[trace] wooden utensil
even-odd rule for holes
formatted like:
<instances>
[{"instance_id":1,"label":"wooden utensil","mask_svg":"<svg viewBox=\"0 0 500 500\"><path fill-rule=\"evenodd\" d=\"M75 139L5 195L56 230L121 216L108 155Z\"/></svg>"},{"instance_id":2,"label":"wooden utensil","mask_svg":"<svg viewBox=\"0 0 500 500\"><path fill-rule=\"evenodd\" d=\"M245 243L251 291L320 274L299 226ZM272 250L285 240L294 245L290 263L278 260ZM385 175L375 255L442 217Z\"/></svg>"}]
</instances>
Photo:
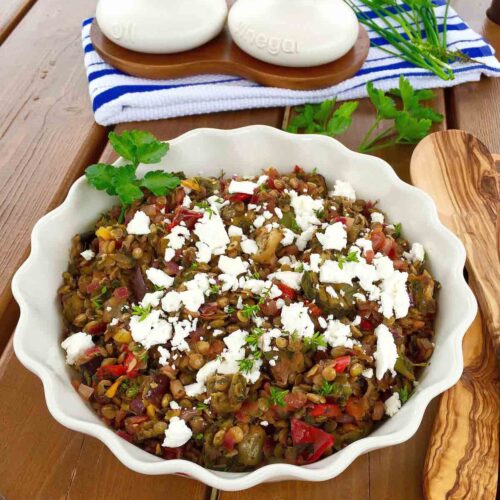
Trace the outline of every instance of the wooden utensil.
<instances>
[{"instance_id":1,"label":"wooden utensil","mask_svg":"<svg viewBox=\"0 0 500 500\"><path fill-rule=\"evenodd\" d=\"M91 29L91 41L96 51L103 59L114 67L130 75L152 79L163 79L178 78L202 74L227 74L240 76L268 86L301 90L324 88L345 80L355 74L366 60L370 44L367 33L361 25L357 43L345 56L329 64L308 68L293 68L277 66L260 61L245 53L234 44L227 28L217 38L198 48L181 53L166 55L145 54L132 51L118 46L105 37L94 19Z\"/></svg>"},{"instance_id":2,"label":"wooden utensil","mask_svg":"<svg viewBox=\"0 0 500 500\"><path fill-rule=\"evenodd\" d=\"M428 499L463 498L494 499L496 494L499 455L498 430L500 408L493 340L498 354L498 289L499 285L498 236L495 232L498 213L498 180L493 157L479 140L467 133L459 130L451 130L430 135L417 146L411 160L411 183L429 193L437 205L441 221L459 236L467 249L468 259L469 283L476 293L486 326L479 315L464 337L464 372L459 382L442 396L430 441L424 469L424 491Z\"/></svg>"}]
</instances>

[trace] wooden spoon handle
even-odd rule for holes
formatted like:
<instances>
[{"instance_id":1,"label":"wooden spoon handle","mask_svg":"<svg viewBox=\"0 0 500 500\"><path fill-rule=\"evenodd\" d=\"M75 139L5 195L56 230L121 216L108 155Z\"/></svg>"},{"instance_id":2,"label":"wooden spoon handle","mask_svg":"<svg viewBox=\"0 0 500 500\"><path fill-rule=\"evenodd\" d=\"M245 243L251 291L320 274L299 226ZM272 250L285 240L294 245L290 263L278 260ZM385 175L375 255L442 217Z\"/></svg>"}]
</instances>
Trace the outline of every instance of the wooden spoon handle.
<instances>
[{"instance_id":1,"label":"wooden spoon handle","mask_svg":"<svg viewBox=\"0 0 500 500\"><path fill-rule=\"evenodd\" d=\"M487 149L478 139L463 131L457 130L444 131L427 136L416 148L412 158L412 179L416 185L429 193L437 204L442 222L450 228L462 241L467 251L467 267L477 284L475 291L488 330L492 338L497 358L500 361L500 321L499 288L500 280L498 215L500 199L498 177L492 156Z\"/></svg>"}]
</instances>

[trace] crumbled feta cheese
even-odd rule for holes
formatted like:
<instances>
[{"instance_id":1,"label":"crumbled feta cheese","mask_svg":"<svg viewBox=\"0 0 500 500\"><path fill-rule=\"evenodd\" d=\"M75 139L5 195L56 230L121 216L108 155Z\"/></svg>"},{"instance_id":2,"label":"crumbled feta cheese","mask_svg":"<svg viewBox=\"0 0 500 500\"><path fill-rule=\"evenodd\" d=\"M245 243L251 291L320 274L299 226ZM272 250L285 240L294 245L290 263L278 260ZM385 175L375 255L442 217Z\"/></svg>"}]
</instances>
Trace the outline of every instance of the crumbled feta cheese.
<instances>
[{"instance_id":1,"label":"crumbled feta cheese","mask_svg":"<svg viewBox=\"0 0 500 500\"><path fill-rule=\"evenodd\" d=\"M173 324L174 330L174 334L171 341L172 350L185 351L189 350L189 346L186 341L186 339L192 332L196 330L197 326L198 319L194 319L193 322L188 319L179 322L178 320Z\"/></svg>"},{"instance_id":2,"label":"crumbled feta cheese","mask_svg":"<svg viewBox=\"0 0 500 500\"><path fill-rule=\"evenodd\" d=\"M271 351L271 344L272 340L282 336L282 331L276 328L264 332L259 339L259 346L262 351L265 352Z\"/></svg>"},{"instance_id":3,"label":"crumbled feta cheese","mask_svg":"<svg viewBox=\"0 0 500 500\"><path fill-rule=\"evenodd\" d=\"M327 294L331 296L333 298L338 298L338 295L334 288L331 286L327 286L326 289Z\"/></svg>"},{"instance_id":4,"label":"crumbled feta cheese","mask_svg":"<svg viewBox=\"0 0 500 500\"><path fill-rule=\"evenodd\" d=\"M194 233L202 243L206 244L210 248L212 255L219 255L223 254L230 240L220 215L216 214L210 214L205 213L202 219L197 222L194 229Z\"/></svg>"},{"instance_id":5,"label":"crumbled feta cheese","mask_svg":"<svg viewBox=\"0 0 500 500\"><path fill-rule=\"evenodd\" d=\"M243 235L243 231L240 227L232 225L228 227L228 236L230 237L241 236Z\"/></svg>"},{"instance_id":6,"label":"crumbled feta cheese","mask_svg":"<svg viewBox=\"0 0 500 500\"><path fill-rule=\"evenodd\" d=\"M293 231L287 228L283 228L282 230L284 235L281 241L282 246L288 246L292 244L294 242L296 235Z\"/></svg>"},{"instance_id":7,"label":"crumbled feta cheese","mask_svg":"<svg viewBox=\"0 0 500 500\"><path fill-rule=\"evenodd\" d=\"M130 326L132 337L135 341L139 343L148 349L155 345L164 344L171 338L172 330L172 326L165 320L160 317L160 310L154 310L143 319L138 316L132 316L130 320Z\"/></svg>"},{"instance_id":8,"label":"crumbled feta cheese","mask_svg":"<svg viewBox=\"0 0 500 500\"><path fill-rule=\"evenodd\" d=\"M242 241L240 245L242 250L245 254L252 255L256 254L258 251L258 247L256 241L252 239L247 239L243 241Z\"/></svg>"},{"instance_id":9,"label":"crumbled feta cheese","mask_svg":"<svg viewBox=\"0 0 500 500\"><path fill-rule=\"evenodd\" d=\"M95 252L94 252L90 249L88 249L80 253L80 255L87 261L88 261L92 260L95 256Z\"/></svg>"},{"instance_id":10,"label":"crumbled feta cheese","mask_svg":"<svg viewBox=\"0 0 500 500\"><path fill-rule=\"evenodd\" d=\"M376 361L376 379L381 380L386 372L389 370L394 377L396 374L394 367L398 357L397 348L392 334L385 324L380 324L375 330L375 334L377 338L377 348L374 357Z\"/></svg>"},{"instance_id":11,"label":"crumbled feta cheese","mask_svg":"<svg viewBox=\"0 0 500 500\"><path fill-rule=\"evenodd\" d=\"M265 221L265 220L264 216L260 215L254 219L253 224L255 228L259 228L262 227Z\"/></svg>"},{"instance_id":12,"label":"crumbled feta cheese","mask_svg":"<svg viewBox=\"0 0 500 500\"><path fill-rule=\"evenodd\" d=\"M368 239L362 238L360 238L356 240L355 245L360 248L364 253L368 250L373 250L372 243L372 241Z\"/></svg>"},{"instance_id":13,"label":"crumbled feta cheese","mask_svg":"<svg viewBox=\"0 0 500 500\"><path fill-rule=\"evenodd\" d=\"M260 425L266 427L269 425L268 421L264 420L260 422Z\"/></svg>"},{"instance_id":14,"label":"crumbled feta cheese","mask_svg":"<svg viewBox=\"0 0 500 500\"><path fill-rule=\"evenodd\" d=\"M186 240L190 237L190 232L185 226L179 225L174 227L171 231L166 237L168 241L168 246L175 250L181 249L184 245Z\"/></svg>"},{"instance_id":15,"label":"crumbled feta cheese","mask_svg":"<svg viewBox=\"0 0 500 500\"><path fill-rule=\"evenodd\" d=\"M419 243L413 243L412 248L411 246L410 252L404 252L403 256L408 260L412 261L413 262L423 262L425 258L425 251L423 246Z\"/></svg>"},{"instance_id":16,"label":"crumbled feta cheese","mask_svg":"<svg viewBox=\"0 0 500 500\"><path fill-rule=\"evenodd\" d=\"M283 212L282 211L279 207L275 207L274 211L276 216L277 216L279 220L281 220L283 216Z\"/></svg>"},{"instance_id":17,"label":"crumbled feta cheese","mask_svg":"<svg viewBox=\"0 0 500 500\"><path fill-rule=\"evenodd\" d=\"M165 438L162 445L164 447L172 448L176 448L182 446L189 441L192 436L192 432L184 420L178 417L174 417L170 420L168 428L165 431Z\"/></svg>"},{"instance_id":18,"label":"crumbled feta cheese","mask_svg":"<svg viewBox=\"0 0 500 500\"><path fill-rule=\"evenodd\" d=\"M309 264L310 266L310 270L318 274L320 270L321 256L320 254L311 254L310 256L310 260Z\"/></svg>"},{"instance_id":19,"label":"crumbled feta cheese","mask_svg":"<svg viewBox=\"0 0 500 500\"><path fill-rule=\"evenodd\" d=\"M168 275L164 271L154 268L150 268L146 270L146 276L154 285L165 288L170 288L174 282L174 278Z\"/></svg>"},{"instance_id":20,"label":"crumbled feta cheese","mask_svg":"<svg viewBox=\"0 0 500 500\"><path fill-rule=\"evenodd\" d=\"M302 251L307 247L307 245L312 238L315 232L316 228L312 225L310 228L302 232L298 237L296 241L296 245L299 250Z\"/></svg>"},{"instance_id":21,"label":"crumbled feta cheese","mask_svg":"<svg viewBox=\"0 0 500 500\"><path fill-rule=\"evenodd\" d=\"M214 331L213 329L212 335L215 337L222 335L224 332L224 331L219 329L215 329Z\"/></svg>"},{"instance_id":22,"label":"crumbled feta cheese","mask_svg":"<svg viewBox=\"0 0 500 500\"><path fill-rule=\"evenodd\" d=\"M308 230L313 225L319 225L321 222L316 215L316 212L321 211L324 206L324 199L314 199L310 196L306 195L299 195L294 191L290 191L290 203L295 213L296 221L300 228L304 231Z\"/></svg>"},{"instance_id":23,"label":"crumbled feta cheese","mask_svg":"<svg viewBox=\"0 0 500 500\"><path fill-rule=\"evenodd\" d=\"M109 326L116 326L119 322L118 318L113 318L109 324Z\"/></svg>"},{"instance_id":24,"label":"crumbled feta cheese","mask_svg":"<svg viewBox=\"0 0 500 500\"><path fill-rule=\"evenodd\" d=\"M342 197L355 201L356 199L355 191L354 190L350 183L338 179L335 183L333 192L330 195Z\"/></svg>"},{"instance_id":25,"label":"crumbled feta cheese","mask_svg":"<svg viewBox=\"0 0 500 500\"><path fill-rule=\"evenodd\" d=\"M201 394L206 391L206 380L217 372L217 369L221 362L220 360L217 359L207 362L197 373L196 376L196 382L192 384L185 386L186 393L188 397L193 397Z\"/></svg>"},{"instance_id":26,"label":"crumbled feta cheese","mask_svg":"<svg viewBox=\"0 0 500 500\"><path fill-rule=\"evenodd\" d=\"M260 186L267 182L267 180L270 178L266 175L260 175L257 181L257 186Z\"/></svg>"},{"instance_id":27,"label":"crumbled feta cheese","mask_svg":"<svg viewBox=\"0 0 500 500\"><path fill-rule=\"evenodd\" d=\"M326 319L321 316L319 317L318 318L318 322L321 328L323 329L327 328L328 324L326 320Z\"/></svg>"},{"instance_id":28,"label":"crumbled feta cheese","mask_svg":"<svg viewBox=\"0 0 500 500\"><path fill-rule=\"evenodd\" d=\"M128 224L127 229L128 234L139 235L145 235L150 233L150 218L142 211L138 210L134 215L134 216Z\"/></svg>"},{"instance_id":29,"label":"crumbled feta cheese","mask_svg":"<svg viewBox=\"0 0 500 500\"><path fill-rule=\"evenodd\" d=\"M219 259L218 268L224 273L233 276L238 276L246 272L249 266L248 262L242 260L241 257L232 258L222 255Z\"/></svg>"},{"instance_id":30,"label":"crumbled feta cheese","mask_svg":"<svg viewBox=\"0 0 500 500\"><path fill-rule=\"evenodd\" d=\"M195 245L196 245L197 249L196 258L197 262L204 263L209 263L211 259L212 255L210 247L206 244L198 241Z\"/></svg>"},{"instance_id":31,"label":"crumbled feta cheese","mask_svg":"<svg viewBox=\"0 0 500 500\"><path fill-rule=\"evenodd\" d=\"M300 290L300 286L303 274L302 272L286 271L279 271L270 275L269 278L275 278L279 281L283 283L287 286L296 290Z\"/></svg>"},{"instance_id":32,"label":"crumbled feta cheese","mask_svg":"<svg viewBox=\"0 0 500 500\"><path fill-rule=\"evenodd\" d=\"M259 184L253 182L247 181L238 181L232 180L229 185L228 189L228 193L232 194L239 193L249 194L252 195Z\"/></svg>"},{"instance_id":33,"label":"crumbled feta cheese","mask_svg":"<svg viewBox=\"0 0 500 500\"><path fill-rule=\"evenodd\" d=\"M362 376L368 379L371 379L373 376L373 370L372 368L368 368L362 371Z\"/></svg>"},{"instance_id":34,"label":"crumbled feta cheese","mask_svg":"<svg viewBox=\"0 0 500 500\"><path fill-rule=\"evenodd\" d=\"M84 355L86 351L95 346L92 340L92 336L83 332L79 332L73 334L67 338L61 343L61 347L66 350L66 360L67 364L72 365L82 356Z\"/></svg>"},{"instance_id":35,"label":"crumbled feta cheese","mask_svg":"<svg viewBox=\"0 0 500 500\"><path fill-rule=\"evenodd\" d=\"M341 250L346 247L347 243L347 233L342 223L337 221L336 223L328 225L324 234L319 233L315 234L319 241L322 245L325 250L333 249L334 250Z\"/></svg>"},{"instance_id":36,"label":"crumbled feta cheese","mask_svg":"<svg viewBox=\"0 0 500 500\"><path fill-rule=\"evenodd\" d=\"M181 408L179 404L175 401L171 401L169 405L170 409L175 410L177 410Z\"/></svg>"},{"instance_id":37,"label":"crumbled feta cheese","mask_svg":"<svg viewBox=\"0 0 500 500\"><path fill-rule=\"evenodd\" d=\"M273 214L269 211L267 210L263 212L262 216L267 220L271 219L273 216Z\"/></svg>"},{"instance_id":38,"label":"crumbled feta cheese","mask_svg":"<svg viewBox=\"0 0 500 500\"><path fill-rule=\"evenodd\" d=\"M165 261L168 262L169 262L175 257L176 253L174 249L173 248L169 248L167 247L165 251Z\"/></svg>"},{"instance_id":39,"label":"crumbled feta cheese","mask_svg":"<svg viewBox=\"0 0 500 500\"><path fill-rule=\"evenodd\" d=\"M399 394L396 392L384 402L385 413L390 417L393 417L400 409L402 405L400 399Z\"/></svg>"},{"instance_id":40,"label":"crumbled feta cheese","mask_svg":"<svg viewBox=\"0 0 500 500\"><path fill-rule=\"evenodd\" d=\"M158 346L157 350L160 354L159 363L162 367L163 366L167 365L168 361L170 358L170 353L166 348L162 346Z\"/></svg>"},{"instance_id":41,"label":"crumbled feta cheese","mask_svg":"<svg viewBox=\"0 0 500 500\"><path fill-rule=\"evenodd\" d=\"M297 302L289 305L284 305L281 310L281 318L283 329L291 334L295 332L302 337L311 337L314 333L314 324L309 315L309 309L301 302Z\"/></svg>"},{"instance_id":42,"label":"crumbled feta cheese","mask_svg":"<svg viewBox=\"0 0 500 500\"><path fill-rule=\"evenodd\" d=\"M192 202L190 198L186 193L185 195L182 204L182 206L189 209L191 207L192 203Z\"/></svg>"},{"instance_id":43,"label":"crumbled feta cheese","mask_svg":"<svg viewBox=\"0 0 500 500\"><path fill-rule=\"evenodd\" d=\"M351 336L351 331L350 326L342 323L338 320L331 320L328 322L328 326L324 333L324 337L328 344L332 347L342 347L351 348L354 346L354 342Z\"/></svg>"},{"instance_id":44,"label":"crumbled feta cheese","mask_svg":"<svg viewBox=\"0 0 500 500\"><path fill-rule=\"evenodd\" d=\"M164 294L165 293L161 291L157 291L159 292L146 293L140 303L141 307L145 308L152 307L156 307L159 305L160 301Z\"/></svg>"},{"instance_id":45,"label":"crumbled feta cheese","mask_svg":"<svg viewBox=\"0 0 500 500\"><path fill-rule=\"evenodd\" d=\"M371 213L371 222L374 223L378 223L383 224L384 222L384 216L382 213L378 212L375 212Z\"/></svg>"}]
</instances>

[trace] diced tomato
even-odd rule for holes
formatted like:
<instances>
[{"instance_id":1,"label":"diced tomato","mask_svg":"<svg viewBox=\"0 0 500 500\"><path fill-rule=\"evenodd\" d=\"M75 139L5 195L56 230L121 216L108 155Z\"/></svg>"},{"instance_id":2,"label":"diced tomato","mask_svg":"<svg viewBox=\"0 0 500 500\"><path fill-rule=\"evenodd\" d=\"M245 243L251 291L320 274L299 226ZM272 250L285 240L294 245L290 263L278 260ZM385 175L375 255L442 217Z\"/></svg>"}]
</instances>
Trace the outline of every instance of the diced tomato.
<instances>
[{"instance_id":1,"label":"diced tomato","mask_svg":"<svg viewBox=\"0 0 500 500\"><path fill-rule=\"evenodd\" d=\"M315 404L309 412L312 417L322 417L333 418L337 417L340 413L340 409L338 405L334 404Z\"/></svg>"},{"instance_id":2,"label":"diced tomato","mask_svg":"<svg viewBox=\"0 0 500 500\"><path fill-rule=\"evenodd\" d=\"M235 412L235 416L237 420L244 423L248 423L253 416L256 416L259 410L257 401L249 401L244 403L239 410Z\"/></svg>"},{"instance_id":3,"label":"diced tomato","mask_svg":"<svg viewBox=\"0 0 500 500\"><path fill-rule=\"evenodd\" d=\"M229 201L234 202L247 202L251 200L253 195L245 193L235 193L237 194L230 195L228 198Z\"/></svg>"},{"instance_id":4,"label":"diced tomato","mask_svg":"<svg viewBox=\"0 0 500 500\"><path fill-rule=\"evenodd\" d=\"M272 316L274 317L278 315L280 310L279 309L276 300L268 300L260 304L260 309L262 313L266 316Z\"/></svg>"},{"instance_id":5,"label":"diced tomato","mask_svg":"<svg viewBox=\"0 0 500 500\"><path fill-rule=\"evenodd\" d=\"M133 436L122 430L118 430L117 433L120 437L131 443L133 442Z\"/></svg>"},{"instance_id":6,"label":"diced tomato","mask_svg":"<svg viewBox=\"0 0 500 500\"><path fill-rule=\"evenodd\" d=\"M334 439L333 435L306 423L295 418L292 418L291 423L291 431L292 441L294 446L311 445L310 447L306 446L302 452L297 458L297 464L305 464L314 462L319 459L328 448L332 447L334 443Z\"/></svg>"},{"instance_id":7,"label":"diced tomato","mask_svg":"<svg viewBox=\"0 0 500 500\"><path fill-rule=\"evenodd\" d=\"M85 356L91 356L91 355L96 353L100 353L100 348L97 346L95 346L90 348L85 351Z\"/></svg>"},{"instance_id":8,"label":"diced tomato","mask_svg":"<svg viewBox=\"0 0 500 500\"><path fill-rule=\"evenodd\" d=\"M162 454L164 459L169 460L178 459L182 457L184 449L184 447L175 448L171 448L165 447L163 448L162 449Z\"/></svg>"},{"instance_id":9,"label":"diced tomato","mask_svg":"<svg viewBox=\"0 0 500 500\"><path fill-rule=\"evenodd\" d=\"M367 263L370 264L372 263L374 256L374 251L369 249L365 251L364 256L366 260Z\"/></svg>"},{"instance_id":10,"label":"diced tomato","mask_svg":"<svg viewBox=\"0 0 500 500\"><path fill-rule=\"evenodd\" d=\"M379 231L377 231L371 233L371 238L373 251L376 252L380 250L384 245L385 241L386 238L384 233Z\"/></svg>"},{"instance_id":11,"label":"diced tomato","mask_svg":"<svg viewBox=\"0 0 500 500\"><path fill-rule=\"evenodd\" d=\"M333 360L335 371L338 373L343 373L349 365L351 360L351 356L347 355L343 356L341 356Z\"/></svg>"},{"instance_id":12,"label":"diced tomato","mask_svg":"<svg viewBox=\"0 0 500 500\"><path fill-rule=\"evenodd\" d=\"M287 410L297 410L301 408L305 405L307 401L307 395L303 392L289 392L284 398Z\"/></svg>"},{"instance_id":13,"label":"diced tomato","mask_svg":"<svg viewBox=\"0 0 500 500\"><path fill-rule=\"evenodd\" d=\"M236 443L234 437L230 432L226 432L224 436L223 442L223 446L229 451L233 450Z\"/></svg>"},{"instance_id":14,"label":"diced tomato","mask_svg":"<svg viewBox=\"0 0 500 500\"><path fill-rule=\"evenodd\" d=\"M309 303L307 307L309 308L311 314L314 316L318 317L322 315L323 313L322 309L320 307L313 303Z\"/></svg>"},{"instance_id":15,"label":"diced tomato","mask_svg":"<svg viewBox=\"0 0 500 500\"><path fill-rule=\"evenodd\" d=\"M95 280L94 280L86 286L86 291L88 294L92 294L93 293L98 289L100 285L99 281Z\"/></svg>"},{"instance_id":16,"label":"diced tomato","mask_svg":"<svg viewBox=\"0 0 500 500\"><path fill-rule=\"evenodd\" d=\"M105 366L101 366L97 371L97 377L101 379L112 378L117 378L122 375L126 374L126 368L122 365L109 365Z\"/></svg>"},{"instance_id":17,"label":"diced tomato","mask_svg":"<svg viewBox=\"0 0 500 500\"><path fill-rule=\"evenodd\" d=\"M335 216L334 222L340 222L345 225L347 222L347 218L345 217L341 217L337 216L336 218Z\"/></svg>"},{"instance_id":18,"label":"diced tomato","mask_svg":"<svg viewBox=\"0 0 500 500\"><path fill-rule=\"evenodd\" d=\"M118 298L119 299L127 299L129 296L129 291L127 287L120 287L116 289L115 289L113 293L114 297Z\"/></svg>"},{"instance_id":19,"label":"diced tomato","mask_svg":"<svg viewBox=\"0 0 500 500\"><path fill-rule=\"evenodd\" d=\"M188 229L193 229L194 226L197 220L203 217L203 213L190 210L182 206L178 206L175 210L174 215L172 222L167 226L169 232L183 221Z\"/></svg>"},{"instance_id":20,"label":"diced tomato","mask_svg":"<svg viewBox=\"0 0 500 500\"><path fill-rule=\"evenodd\" d=\"M135 378L138 374L138 366L139 364L137 359L132 352L129 352L126 357L124 363L124 365L126 369L126 373L129 378Z\"/></svg>"},{"instance_id":21,"label":"diced tomato","mask_svg":"<svg viewBox=\"0 0 500 500\"><path fill-rule=\"evenodd\" d=\"M108 325L104 322L99 322L87 328L86 332L91 335L93 336L95 335L99 335L105 332Z\"/></svg>"},{"instance_id":22,"label":"diced tomato","mask_svg":"<svg viewBox=\"0 0 500 500\"><path fill-rule=\"evenodd\" d=\"M292 300L296 297L296 291L292 288L282 283L278 283L277 285L280 290L281 290L283 299L284 298L288 298Z\"/></svg>"},{"instance_id":23,"label":"diced tomato","mask_svg":"<svg viewBox=\"0 0 500 500\"><path fill-rule=\"evenodd\" d=\"M297 165L294 168L294 173L298 174L301 175L299 174L304 174L304 169Z\"/></svg>"},{"instance_id":24,"label":"diced tomato","mask_svg":"<svg viewBox=\"0 0 500 500\"><path fill-rule=\"evenodd\" d=\"M358 421L362 420L363 417L366 411L365 404L363 400L359 398L351 397L348 401L345 408L346 413L354 418Z\"/></svg>"},{"instance_id":25,"label":"diced tomato","mask_svg":"<svg viewBox=\"0 0 500 500\"><path fill-rule=\"evenodd\" d=\"M373 330L374 328L374 327L371 321L365 318L362 318L360 324L360 328L363 330Z\"/></svg>"}]
</instances>

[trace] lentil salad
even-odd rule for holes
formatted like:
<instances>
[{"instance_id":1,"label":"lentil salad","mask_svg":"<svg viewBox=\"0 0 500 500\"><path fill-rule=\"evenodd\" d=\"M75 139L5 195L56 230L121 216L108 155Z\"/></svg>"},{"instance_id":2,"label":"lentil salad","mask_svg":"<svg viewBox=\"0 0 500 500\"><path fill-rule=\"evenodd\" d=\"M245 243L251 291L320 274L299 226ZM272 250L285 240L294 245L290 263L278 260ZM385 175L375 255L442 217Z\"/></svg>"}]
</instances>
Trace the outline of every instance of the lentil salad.
<instances>
[{"instance_id":1,"label":"lentil salad","mask_svg":"<svg viewBox=\"0 0 500 500\"><path fill-rule=\"evenodd\" d=\"M402 237L400 225L389 225L375 203L357 199L353 187L338 180L330 192L322 175L297 168L284 176L271 168L253 178L184 178L170 194L160 197L146 190L146 197L131 204L124 212L118 205L99 218L94 231L74 237L69 266L59 291L65 323L67 361L79 374L73 384L103 420L123 438L164 459L183 458L217 470L246 471L272 462L312 463L367 435L380 421L395 414L411 394L419 369L432 355L437 284L424 266L425 251L418 243L411 245Z\"/></svg>"}]
</instances>

